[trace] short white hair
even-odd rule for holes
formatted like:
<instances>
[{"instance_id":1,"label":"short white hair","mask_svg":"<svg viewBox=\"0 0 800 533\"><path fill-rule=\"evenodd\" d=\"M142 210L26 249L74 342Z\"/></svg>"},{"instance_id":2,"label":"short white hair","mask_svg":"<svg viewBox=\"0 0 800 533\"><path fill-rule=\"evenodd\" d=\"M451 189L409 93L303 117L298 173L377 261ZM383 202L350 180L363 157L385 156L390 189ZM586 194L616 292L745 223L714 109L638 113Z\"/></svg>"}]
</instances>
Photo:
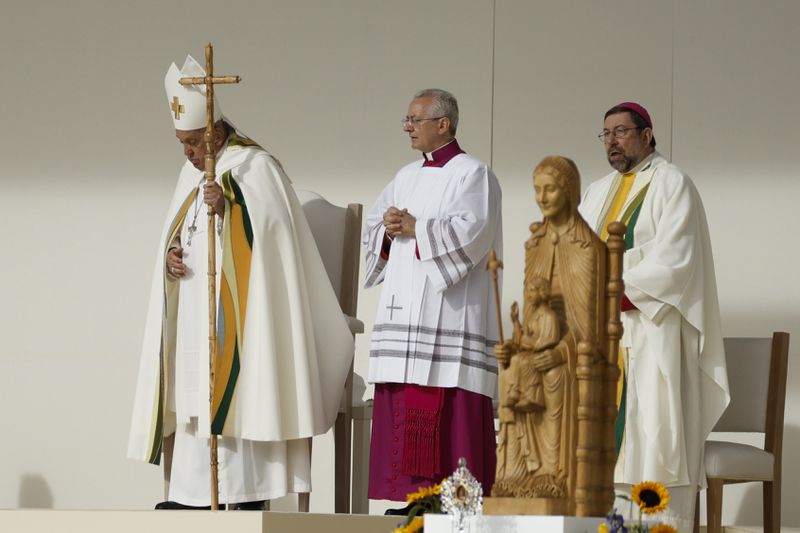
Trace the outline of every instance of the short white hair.
<instances>
[{"instance_id":1,"label":"short white hair","mask_svg":"<svg viewBox=\"0 0 800 533\"><path fill-rule=\"evenodd\" d=\"M449 130L450 134L455 135L457 128L459 117L458 104L456 99L450 92L440 89L431 88L418 91L414 96L414 99L430 97L434 100L429 108L434 117L447 117L450 123Z\"/></svg>"}]
</instances>

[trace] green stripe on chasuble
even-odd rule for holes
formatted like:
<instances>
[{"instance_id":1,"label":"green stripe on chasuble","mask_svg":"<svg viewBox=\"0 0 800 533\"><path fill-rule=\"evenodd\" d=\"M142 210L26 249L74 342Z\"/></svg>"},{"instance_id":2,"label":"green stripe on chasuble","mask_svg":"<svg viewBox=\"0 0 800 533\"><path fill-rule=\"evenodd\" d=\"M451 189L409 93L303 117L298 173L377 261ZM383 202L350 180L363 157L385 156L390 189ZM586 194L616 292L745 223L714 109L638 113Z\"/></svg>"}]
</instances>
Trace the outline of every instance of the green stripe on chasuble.
<instances>
[{"instance_id":1,"label":"green stripe on chasuble","mask_svg":"<svg viewBox=\"0 0 800 533\"><path fill-rule=\"evenodd\" d=\"M618 456L622 446L625 424L626 403L627 391L627 378L624 372L621 376L622 382L622 390L619 404L617 417L615 421L615 449ZM622 357L622 353L619 353L618 357Z\"/></svg>"},{"instance_id":2,"label":"green stripe on chasuble","mask_svg":"<svg viewBox=\"0 0 800 533\"><path fill-rule=\"evenodd\" d=\"M625 242L625 251L631 249L634 245L634 229L643 203L650 184L649 182L637 194L618 220L626 225ZM617 417L615 423L615 448L618 455L620 451L623 441L625 425L626 402L627 396L627 368L620 363L621 371L620 378L622 382ZM623 361L620 347L618 356L621 362Z\"/></svg>"},{"instance_id":3,"label":"green stripe on chasuble","mask_svg":"<svg viewBox=\"0 0 800 533\"><path fill-rule=\"evenodd\" d=\"M155 424L153 431L151 432L153 436L150 448L150 453L148 457L148 462L155 465L159 465L162 451L163 441L163 405L164 405L161 386L157 394Z\"/></svg>"},{"instance_id":4,"label":"green stripe on chasuble","mask_svg":"<svg viewBox=\"0 0 800 533\"><path fill-rule=\"evenodd\" d=\"M626 226L625 240L626 246L626 251L632 248L634 244L633 239L633 234L634 228L647 192L649 188L650 182L639 191L634 199L625 211L620 219Z\"/></svg>"},{"instance_id":5,"label":"green stripe on chasuble","mask_svg":"<svg viewBox=\"0 0 800 533\"><path fill-rule=\"evenodd\" d=\"M252 248L253 236L252 227L247 207L241 189L232 177L229 170L221 178L222 183L225 194L232 206L232 211L237 215L241 214L241 223L249 246Z\"/></svg>"},{"instance_id":6,"label":"green stripe on chasuble","mask_svg":"<svg viewBox=\"0 0 800 533\"><path fill-rule=\"evenodd\" d=\"M222 434L228 413L234 400L235 389L240 369L240 357L247 304L253 237L252 226L245 200L240 188L228 170L220 179L225 196L228 200L222 240L222 257L218 314L218 336L219 350L215 372L214 393L212 400L212 414L211 433Z\"/></svg>"},{"instance_id":7,"label":"green stripe on chasuble","mask_svg":"<svg viewBox=\"0 0 800 533\"><path fill-rule=\"evenodd\" d=\"M229 137L227 141L227 146L229 147L233 146L240 147L255 147L263 149L258 143L251 139L245 136L238 133L234 132Z\"/></svg>"}]
</instances>

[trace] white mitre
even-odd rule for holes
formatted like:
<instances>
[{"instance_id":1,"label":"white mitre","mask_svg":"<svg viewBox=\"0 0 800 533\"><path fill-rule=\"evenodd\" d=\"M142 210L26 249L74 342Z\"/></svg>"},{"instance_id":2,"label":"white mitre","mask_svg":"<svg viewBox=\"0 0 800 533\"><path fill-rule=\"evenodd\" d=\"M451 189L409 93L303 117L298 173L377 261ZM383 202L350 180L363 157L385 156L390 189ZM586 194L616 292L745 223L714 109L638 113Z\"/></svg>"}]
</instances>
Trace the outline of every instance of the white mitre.
<instances>
[{"instance_id":1,"label":"white mitre","mask_svg":"<svg viewBox=\"0 0 800 533\"><path fill-rule=\"evenodd\" d=\"M170 111L176 130L187 131L206 127L207 120L206 111L206 92L205 85L191 85L183 86L178 81L184 77L205 77L206 73L204 69L191 55L187 55L183 68L179 70L175 63L170 66L165 77L165 88ZM220 106L214 97L214 123L221 117Z\"/></svg>"}]
</instances>

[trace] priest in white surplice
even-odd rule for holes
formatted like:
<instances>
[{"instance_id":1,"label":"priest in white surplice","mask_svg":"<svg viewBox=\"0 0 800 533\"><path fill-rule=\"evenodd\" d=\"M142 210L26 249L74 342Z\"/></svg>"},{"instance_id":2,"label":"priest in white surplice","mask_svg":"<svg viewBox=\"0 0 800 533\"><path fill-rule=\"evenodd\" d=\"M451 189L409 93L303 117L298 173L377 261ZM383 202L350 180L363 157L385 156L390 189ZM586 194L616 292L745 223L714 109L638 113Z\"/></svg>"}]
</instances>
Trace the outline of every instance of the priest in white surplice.
<instances>
[{"instance_id":1,"label":"priest in white surplice","mask_svg":"<svg viewBox=\"0 0 800 533\"><path fill-rule=\"evenodd\" d=\"M310 492L310 462L309 437L326 432L335 419L353 352L353 341L295 193L279 162L219 114L215 123L217 144L216 183L204 184L204 155L205 95L203 87L182 87L178 78L206 76L203 68L189 56L181 71L173 63L164 81L176 133L187 159L181 171L163 229L155 265L128 450L128 456L158 464L161 458L163 438L175 433L168 501L156 508L204 507L210 504L209 432L219 434L219 502L257 509L266 501L293 492ZM219 353L212 413L209 408L207 206L215 207L217 239L217 304Z\"/></svg>"},{"instance_id":2,"label":"priest in white surplice","mask_svg":"<svg viewBox=\"0 0 800 533\"><path fill-rule=\"evenodd\" d=\"M383 284L370 347L369 381L376 384L370 462L369 498L404 501L408 493L437 482L457 468L458 457L466 457L468 467L487 490L493 484L495 465L495 439L492 403L497 381L497 363L492 349L498 338L486 258L492 247L502 257L501 194L497 179L487 165L462 151L455 139L458 111L456 99L446 91L431 89L417 92L402 123L414 149L423 153L420 159L402 168L371 208L364 227L366 254L366 287Z\"/></svg>"},{"instance_id":3,"label":"priest in white surplice","mask_svg":"<svg viewBox=\"0 0 800 533\"><path fill-rule=\"evenodd\" d=\"M614 172L589 186L579 207L584 218L605 241L608 223L619 220L628 225L623 270L625 289L622 308L624 332L621 344L625 383L620 392L620 417L618 421L618 444L620 451L615 476L619 489L627 491L630 485L646 480L662 482L671 492L670 508L681 517L680 530L692 530L696 489L705 482L702 459L705 439L727 405L729 397L713 259L705 213L698 192L689 177L655 150L654 128L649 114L640 104L625 102L607 111L600 138Z\"/></svg>"}]
</instances>

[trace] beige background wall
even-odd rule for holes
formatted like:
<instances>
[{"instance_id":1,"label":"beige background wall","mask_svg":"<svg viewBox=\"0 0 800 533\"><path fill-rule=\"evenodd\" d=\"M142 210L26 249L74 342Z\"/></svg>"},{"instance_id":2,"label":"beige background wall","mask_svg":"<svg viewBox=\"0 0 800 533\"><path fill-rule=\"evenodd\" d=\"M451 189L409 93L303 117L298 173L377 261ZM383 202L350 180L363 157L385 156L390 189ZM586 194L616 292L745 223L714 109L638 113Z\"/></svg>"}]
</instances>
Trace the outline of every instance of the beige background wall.
<instances>
[{"instance_id":1,"label":"beige background wall","mask_svg":"<svg viewBox=\"0 0 800 533\"><path fill-rule=\"evenodd\" d=\"M240 73L242 85L218 89L224 113L280 158L298 188L316 190L335 203L360 202L368 207L399 166L415 157L398 124L413 91L439 85L456 93L462 108L459 138L464 149L492 163L504 190L506 301L520 297L521 253L529 222L540 217L533 203L529 172L542 157L555 152L574 158L587 183L609 172L597 135L605 108L631 98L650 108L660 150L692 175L704 199L712 231L725 335L764 335L777 328L800 335L798 302L795 200L800 194L796 163L800 42L795 30L800 4L792 0L616 1L431 0L239 1L223 9L213 2L0 1L0 205L5 216L0 228L0 339L0 400L5 424L0 449L0 507L146 509L161 497L159 470L124 458L145 306L159 230L182 157L168 118L162 80L170 61L181 63L187 51L200 59L205 42L214 42L218 73ZM796 371L800 349L792 347L785 440L784 525L800 525L800 510L789 504L800 489L800 460L793 451L800 446L800 381ZM332 511L332 455L329 435L316 442L312 510ZM756 485L734 488L725 520L742 524L758 522L760 499ZM361 291L360 316L370 326L378 292ZM356 368L364 375L367 364L367 336L358 341Z\"/></svg>"}]
</instances>

